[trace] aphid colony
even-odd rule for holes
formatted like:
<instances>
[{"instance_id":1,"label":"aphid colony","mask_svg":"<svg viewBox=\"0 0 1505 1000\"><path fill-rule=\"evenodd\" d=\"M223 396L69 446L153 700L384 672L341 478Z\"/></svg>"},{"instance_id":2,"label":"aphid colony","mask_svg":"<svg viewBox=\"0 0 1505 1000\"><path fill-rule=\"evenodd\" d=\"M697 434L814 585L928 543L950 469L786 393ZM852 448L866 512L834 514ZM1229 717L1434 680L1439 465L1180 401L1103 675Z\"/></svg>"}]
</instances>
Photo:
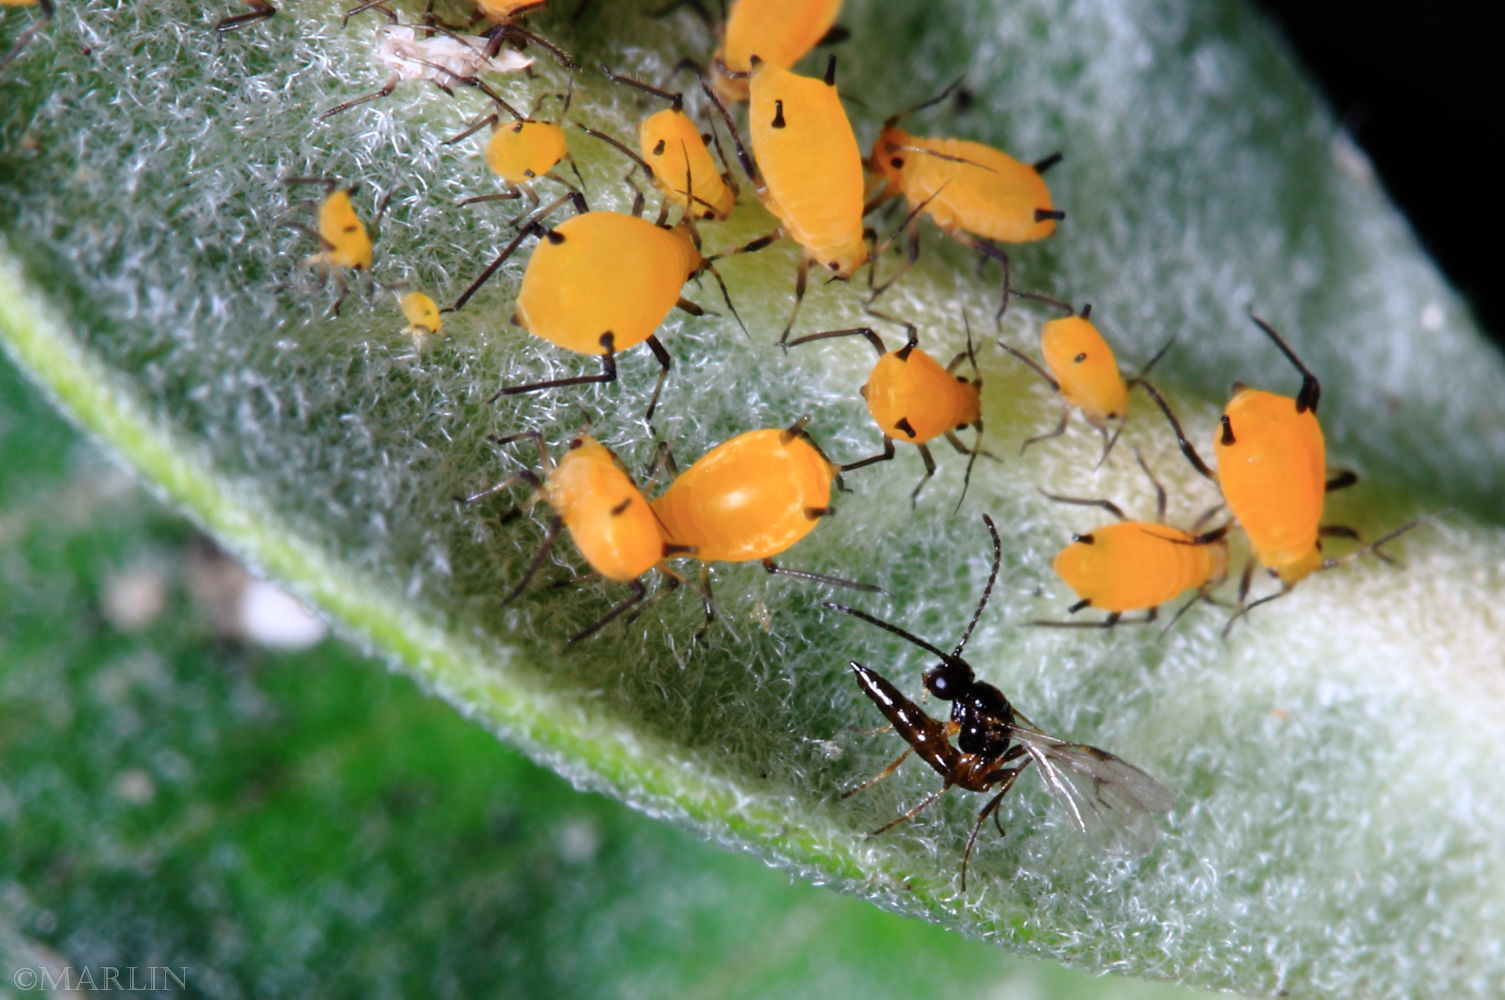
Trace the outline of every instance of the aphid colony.
<instances>
[{"instance_id":1,"label":"aphid colony","mask_svg":"<svg viewBox=\"0 0 1505 1000\"><path fill-rule=\"evenodd\" d=\"M962 83L887 119L864 156L838 91L834 55L817 77L793 69L833 28L840 0L734 0L704 70L687 58L671 79L652 83L608 66L604 77L657 108L642 119L635 143L569 119L580 65L527 24L546 4L477 0L472 24L404 23L380 1L355 7L381 14L379 58L393 74L382 90L331 107L325 117L389 94L405 79L479 91L491 105L446 144L488 129L482 156L502 190L468 197L462 205L504 199L524 203L509 239L444 310L425 291L393 289L412 336L437 335L446 313L464 309L510 258L527 254L509 316L515 325L558 348L598 359L600 372L498 387L491 398L617 381L617 356L645 343L660 367L643 417L651 425L674 360L657 333L671 310L706 312L683 296L686 282L709 272L738 328L751 337L714 262L788 239L800 249L792 306L775 342L786 349L828 341L866 340L878 357L860 391L882 440L879 452L838 462L807 431L808 418L734 435L679 472L665 442L647 480L672 475L667 487L646 493L614 453L583 431L557 457L539 428L494 439L501 446L530 442L538 457L501 481L459 500L464 508L527 485L523 505L548 508L542 544L501 600L510 603L526 590L563 532L592 571L628 591L569 643L636 615L656 572L670 587L692 583L702 596L707 634L716 617L709 564L748 562L809 583L877 593L879 586L782 564L786 554L831 514L844 474L894 460L898 441L917 450L925 471L910 497L914 505L938 467L929 444L940 437L967 458L956 513L983 447L982 367L965 311L966 349L949 358L931 356L917 325L873 307L918 259L922 229L929 224L1002 268L998 318L1016 298L1063 313L1043 324L1039 361L1000 340L998 346L1036 372L1060 399L1055 429L1025 439L1022 449L1065 433L1073 410L1103 436L1099 465L1108 460L1129 415L1132 389L1142 388L1163 413L1189 463L1219 487L1222 500L1185 529L1166 523L1166 492L1136 449L1136 460L1158 494L1154 521L1132 521L1114 501L1044 494L1057 503L1100 507L1116 520L1075 533L1051 565L1078 599L1067 611L1102 611L1102 620L1036 621L1034 625L1102 628L1155 618L1157 608L1191 592L1176 618L1225 580L1236 528L1251 545L1228 626L1250 609L1286 593L1307 575L1381 546L1399 531L1338 561L1323 556L1320 539L1353 531L1320 524L1325 493L1354 481L1349 473L1329 478L1317 416L1320 383L1276 331L1256 315L1253 322L1302 376L1297 397L1237 386L1212 441L1217 470L1205 464L1166 402L1145 377L1170 344L1127 380L1091 312L1020 288L1003 245L1050 238L1063 218L1043 178L1060 153L1025 162L973 140L919 137L897 127L904 118L944 102ZM922 678L925 692L951 704L948 720L935 719L881 674L852 660L856 682L910 749L857 791L892 773L911 751L943 778L943 786L875 834L911 819L953 785L988 795L961 855L962 889L980 828L1031 763L1079 828L1100 822L1150 838L1172 795L1146 773L1104 751L1044 734L961 658L1000 572L1001 544L993 519L983 516L994 550L990 577L965 631L949 654L892 622L828 600L825 607L863 620L940 659ZM316 178L288 178L288 184L325 183L312 223L286 222L319 245L304 263L345 297L348 275L372 270L373 243L346 186ZM897 348L870 326L794 334L811 272L845 283L867 266L866 312L905 331ZM600 142L621 156L634 200L631 213L591 209L570 148L574 141ZM525 69L530 46L544 51L570 75L563 91L536 94L526 115L479 77ZM704 231L738 211L738 169L778 226L755 240L707 254ZM880 206L902 202L905 214L885 241L867 223ZM252 0L252 11L219 21L220 32L266 21L277 12L263 0ZM1248 600L1256 562L1279 580L1279 592ZM901 239L908 252L895 274L876 276L887 250ZM642 181L662 202L650 219ZM745 131L735 124L745 100Z\"/></svg>"}]
</instances>

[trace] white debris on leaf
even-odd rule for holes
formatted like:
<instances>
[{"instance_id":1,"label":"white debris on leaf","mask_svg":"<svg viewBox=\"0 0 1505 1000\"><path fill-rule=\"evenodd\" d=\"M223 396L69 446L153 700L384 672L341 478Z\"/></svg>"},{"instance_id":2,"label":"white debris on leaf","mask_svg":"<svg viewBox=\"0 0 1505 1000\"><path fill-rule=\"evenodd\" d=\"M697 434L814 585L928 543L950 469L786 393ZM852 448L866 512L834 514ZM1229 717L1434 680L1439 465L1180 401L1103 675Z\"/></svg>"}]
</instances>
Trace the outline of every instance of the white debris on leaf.
<instances>
[{"instance_id":1,"label":"white debris on leaf","mask_svg":"<svg viewBox=\"0 0 1505 1000\"><path fill-rule=\"evenodd\" d=\"M534 59L514 50L504 49L491 57L484 52L490 40L483 36L465 36L448 33L428 34L428 29L407 25L383 25L378 30L377 59L392 70L398 80L429 80L448 88L459 78L473 78L481 72L508 73L518 72L532 64Z\"/></svg>"}]
</instances>

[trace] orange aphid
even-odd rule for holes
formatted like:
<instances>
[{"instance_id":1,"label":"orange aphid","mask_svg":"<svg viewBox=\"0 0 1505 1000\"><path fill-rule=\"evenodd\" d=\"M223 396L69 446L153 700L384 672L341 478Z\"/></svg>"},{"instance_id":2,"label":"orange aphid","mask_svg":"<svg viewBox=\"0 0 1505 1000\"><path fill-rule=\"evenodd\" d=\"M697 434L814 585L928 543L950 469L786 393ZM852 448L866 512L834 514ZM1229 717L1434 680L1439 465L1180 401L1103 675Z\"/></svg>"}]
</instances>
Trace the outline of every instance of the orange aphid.
<instances>
[{"instance_id":1,"label":"orange aphid","mask_svg":"<svg viewBox=\"0 0 1505 1000\"><path fill-rule=\"evenodd\" d=\"M647 593L641 578L676 550L666 542L648 502L614 453L584 433L571 440L567 453L555 464L539 432L533 431L498 439L503 444L525 438L535 440L540 456L540 471L523 469L494 486L458 501L467 505L500 492L522 480L535 488L528 506L542 499L554 510L542 544L513 589L502 600L505 605L522 592L543 563L563 526L578 551L595 572L611 581L630 584L633 593L588 628L570 638L571 643L587 637L642 600Z\"/></svg>"},{"instance_id":2,"label":"orange aphid","mask_svg":"<svg viewBox=\"0 0 1505 1000\"><path fill-rule=\"evenodd\" d=\"M780 69L790 69L830 31L841 6L841 0L735 0L730 10L721 45L712 62L713 83L720 97L728 103L748 98L748 78L754 69L754 58Z\"/></svg>"}]
</instances>

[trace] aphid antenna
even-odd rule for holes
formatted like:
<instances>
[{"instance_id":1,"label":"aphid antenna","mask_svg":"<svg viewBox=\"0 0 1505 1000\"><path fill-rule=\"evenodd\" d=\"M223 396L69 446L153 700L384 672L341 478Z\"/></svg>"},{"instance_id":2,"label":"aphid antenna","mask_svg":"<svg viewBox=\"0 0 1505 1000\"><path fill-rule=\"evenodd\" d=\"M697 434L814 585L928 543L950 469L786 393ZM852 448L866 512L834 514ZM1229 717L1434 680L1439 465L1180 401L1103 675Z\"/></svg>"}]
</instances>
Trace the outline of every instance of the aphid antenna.
<instances>
[{"instance_id":1,"label":"aphid antenna","mask_svg":"<svg viewBox=\"0 0 1505 1000\"><path fill-rule=\"evenodd\" d=\"M609 135L577 121L574 124L583 131L597 139L610 145L629 158L642 168L646 176L652 179L653 173L651 166L640 156L619 140Z\"/></svg>"},{"instance_id":2,"label":"aphid antenna","mask_svg":"<svg viewBox=\"0 0 1505 1000\"><path fill-rule=\"evenodd\" d=\"M892 115L883 123L883 129L887 130L909 115L933 106L942 102L961 86L965 78L965 73L955 79L936 95L920 103Z\"/></svg>"},{"instance_id":3,"label":"aphid antenna","mask_svg":"<svg viewBox=\"0 0 1505 1000\"><path fill-rule=\"evenodd\" d=\"M1216 474L1207 466L1194 447L1186 437L1179 421L1159 391L1149 381L1139 380L1134 383L1143 388L1157 404L1170 423L1178 443L1183 454L1196 471L1209 480L1217 482Z\"/></svg>"}]
</instances>

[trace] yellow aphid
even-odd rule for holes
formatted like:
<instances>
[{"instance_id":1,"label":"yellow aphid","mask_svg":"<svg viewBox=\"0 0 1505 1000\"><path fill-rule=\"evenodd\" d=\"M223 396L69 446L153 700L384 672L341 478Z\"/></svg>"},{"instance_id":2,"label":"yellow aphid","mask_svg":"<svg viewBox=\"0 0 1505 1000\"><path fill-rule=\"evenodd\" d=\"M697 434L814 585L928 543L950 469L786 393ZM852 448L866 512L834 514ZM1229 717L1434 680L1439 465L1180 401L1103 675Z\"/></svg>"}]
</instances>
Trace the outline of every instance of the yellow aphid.
<instances>
[{"instance_id":1,"label":"yellow aphid","mask_svg":"<svg viewBox=\"0 0 1505 1000\"><path fill-rule=\"evenodd\" d=\"M1227 576L1229 522L1205 533L1201 527L1221 509L1216 507L1204 514L1188 532L1164 523L1167 497L1164 489L1136 450L1137 462L1153 484L1157 493L1156 518L1153 522L1129 520L1120 507L1108 500L1083 500L1046 493L1047 498L1063 503L1101 507L1119 520L1072 536L1072 541L1057 554L1051 566L1080 599L1067 610L1073 614L1088 607L1109 612L1103 622L1066 622L1038 621L1034 624L1070 627L1113 627L1125 612L1146 610L1143 622L1154 621L1158 606L1174 599L1190 588L1197 593L1177 614L1176 618Z\"/></svg>"},{"instance_id":2,"label":"yellow aphid","mask_svg":"<svg viewBox=\"0 0 1505 1000\"><path fill-rule=\"evenodd\" d=\"M729 13L721 44L712 62L713 83L721 98L730 103L748 98L748 78L754 69L754 57L765 64L781 69L789 69L815 46L830 30L840 10L842 0L735 0Z\"/></svg>"},{"instance_id":3,"label":"yellow aphid","mask_svg":"<svg viewBox=\"0 0 1505 1000\"><path fill-rule=\"evenodd\" d=\"M714 615L705 563L759 561L768 572L867 591L880 589L831 576L781 567L771 558L787 550L812 531L820 519L834 512L829 499L833 482L839 483L839 470L803 431L808 418L802 418L789 428L748 431L716 446L676 477L667 490L651 503L668 543L702 563L702 588L708 626Z\"/></svg>"},{"instance_id":4,"label":"yellow aphid","mask_svg":"<svg viewBox=\"0 0 1505 1000\"><path fill-rule=\"evenodd\" d=\"M646 591L641 578L676 550L667 544L648 502L616 455L586 433L571 439L568 451L556 464L538 432L532 431L501 438L499 444L528 438L536 443L540 458L540 470L523 469L497 484L468 497L455 498L466 506L508 489L517 482L527 482L535 489L528 505L542 499L554 510L543 543L516 584L502 599L503 605L518 597L542 565L562 526L567 531L579 552L594 571L610 581L629 584L633 593L586 629L569 638L571 644L590 635L644 599Z\"/></svg>"},{"instance_id":5,"label":"yellow aphid","mask_svg":"<svg viewBox=\"0 0 1505 1000\"><path fill-rule=\"evenodd\" d=\"M905 323L910 335L904 346L889 352L878 334L868 327L820 332L789 341L790 347L813 341L850 336L863 336L879 355L860 393L884 437L882 453L841 466L844 472L892 459L896 440L916 445L927 472L912 492L912 503L937 469L927 442L941 435L959 452L970 456L959 505L980 447L982 429L980 376L970 380L954 373L963 360L971 358L976 372L969 331L968 351L960 352L946 368L919 347L915 326ZM968 449L957 436L957 431L972 427L978 436L973 448Z\"/></svg>"},{"instance_id":6,"label":"yellow aphid","mask_svg":"<svg viewBox=\"0 0 1505 1000\"><path fill-rule=\"evenodd\" d=\"M436 335L442 327L442 317L438 307L432 298L423 292L413 291L400 296L399 304L409 325L401 332L414 338Z\"/></svg>"},{"instance_id":7,"label":"yellow aphid","mask_svg":"<svg viewBox=\"0 0 1505 1000\"><path fill-rule=\"evenodd\" d=\"M1041 349L1045 367L1000 340L998 345L1035 371L1060 395L1062 403L1060 420L1051 431L1027 439L1021 447L1021 453L1034 443L1059 436L1066 430L1071 410L1076 409L1104 438L1104 446L1098 465L1106 459L1122 430L1129 411L1129 389L1134 385L1146 385L1145 377L1170 347L1168 342L1146 365L1139 375L1129 380L1124 380L1112 350L1090 319L1092 307L1089 303L1077 314L1054 319L1044 325L1041 338Z\"/></svg>"},{"instance_id":8,"label":"yellow aphid","mask_svg":"<svg viewBox=\"0 0 1505 1000\"><path fill-rule=\"evenodd\" d=\"M779 230L733 251L739 253L760 249L783 235L796 241L803 249L797 278L794 307L779 340L786 343L802 304L811 265L829 274L832 279L847 280L869 257L862 218L864 181L861 154L835 86L835 58L831 58L824 79L804 77L769 64L759 64L752 77L749 109L751 142L761 182L758 193L766 208L781 221Z\"/></svg>"},{"instance_id":9,"label":"yellow aphid","mask_svg":"<svg viewBox=\"0 0 1505 1000\"><path fill-rule=\"evenodd\" d=\"M525 268L512 320L533 334L567 350L601 357L602 373L502 388L496 396L530 392L570 385L616 381L616 354L646 341L662 367L645 417L651 418L672 361L654 333L676 305L697 316L704 310L680 297L686 280L708 269L717 280L729 309L736 315L721 279L700 252L689 225L661 226L633 215L604 211L585 211L550 229L535 222L516 237L457 300L453 308L459 310L530 234L542 238ZM579 209L585 203L576 195L571 196Z\"/></svg>"},{"instance_id":10,"label":"yellow aphid","mask_svg":"<svg viewBox=\"0 0 1505 1000\"><path fill-rule=\"evenodd\" d=\"M1062 158L1057 153L1034 163L1025 163L984 144L964 139L916 137L898 128L897 123L908 114L940 102L962 83L958 79L938 96L889 118L875 142L867 163L884 180L884 187L867 207L869 211L891 197L904 196L911 212L907 220L909 251L907 263L874 290L879 295L911 267L919 254L919 215L928 215L951 238L999 262L1003 272L1003 290L998 316L1006 310L1013 289L1010 258L996 243L1027 243L1050 237L1064 213L1055 208L1042 174Z\"/></svg>"}]
</instances>

